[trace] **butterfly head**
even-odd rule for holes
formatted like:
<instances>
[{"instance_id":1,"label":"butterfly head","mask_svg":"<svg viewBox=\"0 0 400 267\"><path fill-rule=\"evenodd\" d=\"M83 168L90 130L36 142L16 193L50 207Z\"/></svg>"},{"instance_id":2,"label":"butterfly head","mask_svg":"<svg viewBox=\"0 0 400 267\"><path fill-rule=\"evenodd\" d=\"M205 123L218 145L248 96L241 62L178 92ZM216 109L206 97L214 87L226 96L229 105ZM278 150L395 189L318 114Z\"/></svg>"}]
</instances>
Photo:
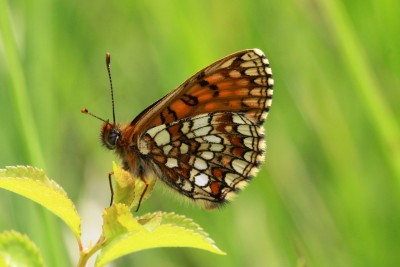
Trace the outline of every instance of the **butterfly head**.
<instances>
[{"instance_id":1,"label":"butterfly head","mask_svg":"<svg viewBox=\"0 0 400 267\"><path fill-rule=\"evenodd\" d=\"M119 125L115 123L112 123L97 116L90 112L85 108L84 107L81 111L82 113L87 114L93 117L102 121L103 121L103 124L101 128L100 137L102 144L106 147L111 150L113 150L120 145L121 145L121 130Z\"/></svg>"},{"instance_id":2,"label":"butterfly head","mask_svg":"<svg viewBox=\"0 0 400 267\"><path fill-rule=\"evenodd\" d=\"M114 150L118 145L121 141L121 131L119 126L114 124L107 121L103 124L103 125L101 129L100 138L103 145L107 148L111 150Z\"/></svg>"}]
</instances>

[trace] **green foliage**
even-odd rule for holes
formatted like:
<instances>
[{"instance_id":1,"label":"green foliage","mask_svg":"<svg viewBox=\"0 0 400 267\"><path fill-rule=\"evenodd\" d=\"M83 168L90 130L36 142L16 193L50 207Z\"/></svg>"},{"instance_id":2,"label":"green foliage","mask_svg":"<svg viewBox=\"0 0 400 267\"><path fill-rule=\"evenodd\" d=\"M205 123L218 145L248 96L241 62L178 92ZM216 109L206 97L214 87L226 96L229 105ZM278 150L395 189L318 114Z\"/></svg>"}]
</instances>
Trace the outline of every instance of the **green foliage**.
<instances>
[{"instance_id":1,"label":"green foliage","mask_svg":"<svg viewBox=\"0 0 400 267\"><path fill-rule=\"evenodd\" d=\"M118 166L114 161L113 163L113 172L115 176L115 181L113 187L117 189L115 190L114 195L114 202L117 203L123 203L126 205L130 206L133 201L134 201L136 194L137 194L135 190L137 187L135 186L135 182L133 178L130 174L126 172L122 169L118 167Z\"/></svg>"},{"instance_id":2,"label":"green foliage","mask_svg":"<svg viewBox=\"0 0 400 267\"><path fill-rule=\"evenodd\" d=\"M170 213L164 213L160 212L151 214L147 214L142 217L135 219L129 211L128 207L122 204L118 204L106 210L103 216L104 221L103 228L103 234L106 238L106 245L97 257L96 266L101 266L115 259L124 255L146 249L161 247L191 247L206 250L218 254L226 254L221 251L201 228L191 220L183 216Z\"/></svg>"},{"instance_id":3,"label":"green foliage","mask_svg":"<svg viewBox=\"0 0 400 267\"><path fill-rule=\"evenodd\" d=\"M36 202L49 210L65 222L70 227L79 243L81 234L80 225L80 218L72 201L68 197L64 190L53 180L50 180L43 171L33 167L18 166L14 167L9 167L0 170L0 187L21 195L32 200L32 201Z\"/></svg>"},{"instance_id":4,"label":"green foliage","mask_svg":"<svg viewBox=\"0 0 400 267\"><path fill-rule=\"evenodd\" d=\"M14 231L9 231L0 233L0 266L7 267L17 266L42 267L44 266L43 261L39 252L37 248L33 242L26 236L21 234Z\"/></svg>"},{"instance_id":5,"label":"green foliage","mask_svg":"<svg viewBox=\"0 0 400 267\"><path fill-rule=\"evenodd\" d=\"M21 195L43 206L63 220L70 228L76 236L80 252L80 258L78 266L86 266L87 261L96 251L101 250L96 261L96 266L102 266L111 261L128 254L146 249L164 247L191 247L206 250L218 254L224 254L200 227L191 220L185 217L171 213L164 213L160 212L147 214L135 219L129 208L136 206L135 196L139 199L144 188L140 183L145 184L140 179L138 183L129 174L113 163L113 168L117 186L115 190L116 197L113 205L103 211L103 230L99 239L93 247L85 248L81 242L80 225L80 218L76 211L75 207L63 189L52 180L47 177L43 171L33 167L17 166L0 169L0 187ZM20 265L24 262L32 262L33 266L43 266L42 261L36 248L26 237L14 232L10 232L0 235L0 262ZM152 179L153 184L142 199L142 201L150 196L154 183Z\"/></svg>"},{"instance_id":6,"label":"green foliage","mask_svg":"<svg viewBox=\"0 0 400 267\"><path fill-rule=\"evenodd\" d=\"M122 203L132 208L138 206L140 198L142 202L146 200L151 194L154 188L156 181L156 177L146 177L148 186L146 190L146 184L138 177L132 177L129 173L118 167L118 165L113 161L113 172L115 176L115 180L114 184L116 189L114 195L114 203Z\"/></svg>"},{"instance_id":7,"label":"green foliage","mask_svg":"<svg viewBox=\"0 0 400 267\"><path fill-rule=\"evenodd\" d=\"M67 190L79 209L84 210L89 192L96 190L89 203L108 205L107 173L112 170L108 164L114 157L99 145L98 136L101 122L81 115L80 111L83 106L105 119L111 119L108 81L104 61L105 52L111 52L117 122L124 124L203 67L227 54L246 48L258 47L265 52L270 61L275 81L274 98L270 114L265 124L267 143L266 162L259 173L231 204L214 212L206 212L180 203L156 187L152 198L146 201L138 213L158 210L173 211L196 219L228 253L227 257L187 249L149 250L115 261L113 266L217 266L221 267L266 266L288 267L297 265L300 257L305 266L363 267L368 266L397 266L400 261L398 250L400 215L399 135L400 63L400 1L293 0L273 1L223 0L183 1L179 0L141 1L0 0L0 166L24 164L41 167ZM59 220L47 211L3 191L0 195L0 230L15 229L28 235L42 251L47 266L71 267L69 256L60 240Z\"/></svg>"}]
</instances>

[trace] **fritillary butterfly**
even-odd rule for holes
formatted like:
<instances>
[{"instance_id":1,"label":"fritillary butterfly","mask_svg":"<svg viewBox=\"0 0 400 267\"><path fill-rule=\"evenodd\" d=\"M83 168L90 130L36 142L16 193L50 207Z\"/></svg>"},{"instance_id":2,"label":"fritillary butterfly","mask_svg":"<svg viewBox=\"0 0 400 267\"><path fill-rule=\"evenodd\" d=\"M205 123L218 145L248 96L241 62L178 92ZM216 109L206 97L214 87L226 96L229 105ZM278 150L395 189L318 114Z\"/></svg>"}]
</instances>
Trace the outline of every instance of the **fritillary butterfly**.
<instances>
[{"instance_id":1,"label":"fritillary butterfly","mask_svg":"<svg viewBox=\"0 0 400 267\"><path fill-rule=\"evenodd\" d=\"M160 179L168 186L207 209L215 208L232 199L239 190L243 188L258 171L263 160L266 147L263 124L267 116L272 102L273 90L273 79L269 63L263 52L257 48L237 52L219 60L200 71L174 90L141 112L131 123L121 127L115 123L115 116L113 112L113 122L104 121L101 131L101 140L105 147L116 152L121 159L123 168L131 173L132 177L138 177L146 183L146 178L153 174ZM109 71L109 53L106 63ZM89 113L85 108L82 112Z\"/></svg>"}]
</instances>

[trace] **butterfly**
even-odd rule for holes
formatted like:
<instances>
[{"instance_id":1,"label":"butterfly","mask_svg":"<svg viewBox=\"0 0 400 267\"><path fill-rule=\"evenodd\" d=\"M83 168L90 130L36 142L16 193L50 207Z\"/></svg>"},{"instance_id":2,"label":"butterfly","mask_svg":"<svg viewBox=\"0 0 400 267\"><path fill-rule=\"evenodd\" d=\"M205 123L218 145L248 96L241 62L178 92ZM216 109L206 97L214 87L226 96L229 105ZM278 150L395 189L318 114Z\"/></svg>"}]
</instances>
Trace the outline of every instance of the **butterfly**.
<instances>
[{"instance_id":1,"label":"butterfly","mask_svg":"<svg viewBox=\"0 0 400 267\"><path fill-rule=\"evenodd\" d=\"M264 160L266 147L263 124L271 107L274 83L269 62L262 51L258 49L248 49L231 54L215 62L198 72L175 89L143 111L127 125L121 126L115 122L114 101L110 70L110 57L108 52L106 61L110 80L113 110L113 122L105 121L101 129L101 141L106 148L113 150L122 159L122 167L134 177L138 177L147 184L146 177L155 176L180 194L194 201L207 209L213 209L231 200L255 176ZM82 112L89 113L86 108Z\"/></svg>"}]
</instances>

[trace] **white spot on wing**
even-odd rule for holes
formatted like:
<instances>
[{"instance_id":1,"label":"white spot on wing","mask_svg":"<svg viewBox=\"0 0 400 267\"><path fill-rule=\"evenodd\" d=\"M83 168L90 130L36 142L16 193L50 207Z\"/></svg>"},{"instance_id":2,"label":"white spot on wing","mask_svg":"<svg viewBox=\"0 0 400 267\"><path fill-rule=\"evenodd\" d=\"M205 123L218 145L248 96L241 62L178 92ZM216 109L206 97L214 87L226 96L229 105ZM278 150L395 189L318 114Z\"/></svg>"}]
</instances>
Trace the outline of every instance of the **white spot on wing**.
<instances>
[{"instance_id":1,"label":"white spot on wing","mask_svg":"<svg viewBox=\"0 0 400 267\"><path fill-rule=\"evenodd\" d=\"M268 115L268 113L267 112L263 112L261 115L261 119L265 121Z\"/></svg>"},{"instance_id":2,"label":"white spot on wing","mask_svg":"<svg viewBox=\"0 0 400 267\"><path fill-rule=\"evenodd\" d=\"M223 68L227 68L232 65L233 61L237 58L235 57L232 58L223 63L220 67Z\"/></svg>"},{"instance_id":3,"label":"white spot on wing","mask_svg":"<svg viewBox=\"0 0 400 267\"><path fill-rule=\"evenodd\" d=\"M226 174L224 179L227 184L230 185L237 179L241 176L240 175L232 173L228 173Z\"/></svg>"},{"instance_id":4,"label":"white spot on wing","mask_svg":"<svg viewBox=\"0 0 400 267\"><path fill-rule=\"evenodd\" d=\"M260 78L256 78L254 81L256 84L261 85L265 85L265 77L258 77Z\"/></svg>"},{"instance_id":5,"label":"white spot on wing","mask_svg":"<svg viewBox=\"0 0 400 267\"><path fill-rule=\"evenodd\" d=\"M181 188L186 191L191 191L193 189L193 185L188 181L189 180L183 179L183 184Z\"/></svg>"},{"instance_id":6,"label":"white spot on wing","mask_svg":"<svg viewBox=\"0 0 400 267\"><path fill-rule=\"evenodd\" d=\"M190 178L192 178L198 174L199 172L199 171L193 168L192 168L190 172Z\"/></svg>"},{"instance_id":7,"label":"white spot on wing","mask_svg":"<svg viewBox=\"0 0 400 267\"><path fill-rule=\"evenodd\" d=\"M243 55L242 58L244 60L252 60L260 57L255 53L257 51L253 50L251 51L250 51Z\"/></svg>"},{"instance_id":8,"label":"white spot on wing","mask_svg":"<svg viewBox=\"0 0 400 267\"><path fill-rule=\"evenodd\" d=\"M167 125L163 124L152 128L147 131L148 135L149 134L153 139L155 135L166 128L166 126Z\"/></svg>"},{"instance_id":9,"label":"white spot on wing","mask_svg":"<svg viewBox=\"0 0 400 267\"><path fill-rule=\"evenodd\" d=\"M254 152L253 151L249 151L244 154L244 159L248 162L252 162L252 157Z\"/></svg>"},{"instance_id":10,"label":"white spot on wing","mask_svg":"<svg viewBox=\"0 0 400 267\"><path fill-rule=\"evenodd\" d=\"M264 134L264 128L261 126L256 126L255 128L257 132L258 137L259 136L263 136Z\"/></svg>"},{"instance_id":11,"label":"white spot on wing","mask_svg":"<svg viewBox=\"0 0 400 267\"><path fill-rule=\"evenodd\" d=\"M194 167L199 170L204 170L208 168L207 162L200 158L196 158L194 162Z\"/></svg>"},{"instance_id":12,"label":"white spot on wing","mask_svg":"<svg viewBox=\"0 0 400 267\"><path fill-rule=\"evenodd\" d=\"M183 143L182 143L180 147L180 150L181 154L186 154L188 152L189 148L187 144Z\"/></svg>"},{"instance_id":13,"label":"white spot on wing","mask_svg":"<svg viewBox=\"0 0 400 267\"><path fill-rule=\"evenodd\" d=\"M186 121L185 121L182 126L181 128L181 132L184 134L187 134L189 131L190 122Z\"/></svg>"},{"instance_id":14,"label":"white spot on wing","mask_svg":"<svg viewBox=\"0 0 400 267\"><path fill-rule=\"evenodd\" d=\"M214 158L214 153L209 151L205 151L200 154L200 155L203 159L208 160L210 160Z\"/></svg>"},{"instance_id":15,"label":"white spot on wing","mask_svg":"<svg viewBox=\"0 0 400 267\"><path fill-rule=\"evenodd\" d=\"M252 67L256 67L259 65L254 61L247 61L243 63L242 62L241 67L245 68Z\"/></svg>"},{"instance_id":16,"label":"white spot on wing","mask_svg":"<svg viewBox=\"0 0 400 267\"><path fill-rule=\"evenodd\" d=\"M266 107L268 107L272 105L272 99L267 99L267 100L265 104Z\"/></svg>"},{"instance_id":17,"label":"white spot on wing","mask_svg":"<svg viewBox=\"0 0 400 267\"><path fill-rule=\"evenodd\" d=\"M272 78L268 78L268 84L270 85L274 85L274 80Z\"/></svg>"},{"instance_id":18,"label":"white spot on wing","mask_svg":"<svg viewBox=\"0 0 400 267\"><path fill-rule=\"evenodd\" d=\"M208 184L209 178L209 176L203 173L200 174L194 177L194 181L197 186L201 186L202 187Z\"/></svg>"},{"instance_id":19,"label":"white spot on wing","mask_svg":"<svg viewBox=\"0 0 400 267\"><path fill-rule=\"evenodd\" d=\"M238 159L236 159L232 161L232 166L234 170L238 173L242 174L245 168L247 167L248 163L245 161Z\"/></svg>"},{"instance_id":20,"label":"white spot on wing","mask_svg":"<svg viewBox=\"0 0 400 267\"><path fill-rule=\"evenodd\" d=\"M172 148L172 146L171 145L167 145L163 147L163 151L165 155L169 155L168 154Z\"/></svg>"},{"instance_id":21,"label":"white spot on wing","mask_svg":"<svg viewBox=\"0 0 400 267\"><path fill-rule=\"evenodd\" d=\"M170 141L170 134L166 129L162 130L155 135L154 140L158 146L161 146L169 143Z\"/></svg>"},{"instance_id":22,"label":"white spot on wing","mask_svg":"<svg viewBox=\"0 0 400 267\"><path fill-rule=\"evenodd\" d=\"M264 88L262 87L258 87L251 89L249 92L250 95L253 96L263 96L264 94Z\"/></svg>"},{"instance_id":23,"label":"white spot on wing","mask_svg":"<svg viewBox=\"0 0 400 267\"><path fill-rule=\"evenodd\" d=\"M253 147L253 142L254 138L252 137L246 137L248 138L244 138L244 145L249 148L251 149L255 149Z\"/></svg>"},{"instance_id":24,"label":"white spot on wing","mask_svg":"<svg viewBox=\"0 0 400 267\"><path fill-rule=\"evenodd\" d=\"M258 162L264 162L265 158L265 153L261 153L263 154L258 154L256 160Z\"/></svg>"},{"instance_id":25,"label":"white spot on wing","mask_svg":"<svg viewBox=\"0 0 400 267\"><path fill-rule=\"evenodd\" d=\"M205 126L207 127L203 127L199 129L198 129L193 132L196 137L203 136L207 135L212 129L212 127L210 126Z\"/></svg>"},{"instance_id":26,"label":"white spot on wing","mask_svg":"<svg viewBox=\"0 0 400 267\"><path fill-rule=\"evenodd\" d=\"M256 54L261 57L265 54L260 50L261 49L255 48L253 50L255 54Z\"/></svg>"},{"instance_id":27,"label":"white spot on wing","mask_svg":"<svg viewBox=\"0 0 400 267\"><path fill-rule=\"evenodd\" d=\"M176 158L168 158L166 163L164 164L169 168L171 168L178 167L178 163Z\"/></svg>"},{"instance_id":28,"label":"white spot on wing","mask_svg":"<svg viewBox=\"0 0 400 267\"><path fill-rule=\"evenodd\" d=\"M138 144L138 148L141 154L145 155L149 154L150 150L147 143L143 140L139 140Z\"/></svg>"},{"instance_id":29,"label":"white spot on wing","mask_svg":"<svg viewBox=\"0 0 400 267\"><path fill-rule=\"evenodd\" d=\"M224 145L220 144L212 144L209 148L210 151L219 152L223 151L224 149Z\"/></svg>"},{"instance_id":30,"label":"white spot on wing","mask_svg":"<svg viewBox=\"0 0 400 267\"><path fill-rule=\"evenodd\" d=\"M234 114L232 117L233 122L237 124L246 124L245 121L243 121L242 117L240 115Z\"/></svg>"},{"instance_id":31,"label":"white spot on wing","mask_svg":"<svg viewBox=\"0 0 400 267\"><path fill-rule=\"evenodd\" d=\"M259 73L259 68L249 68L245 70L245 74L251 76L257 76L261 75Z\"/></svg>"},{"instance_id":32,"label":"white spot on wing","mask_svg":"<svg viewBox=\"0 0 400 267\"><path fill-rule=\"evenodd\" d=\"M260 151L264 151L266 148L266 143L264 139L260 139L258 143L258 148Z\"/></svg>"},{"instance_id":33,"label":"white spot on wing","mask_svg":"<svg viewBox=\"0 0 400 267\"><path fill-rule=\"evenodd\" d=\"M208 136L204 136L203 139L208 142L213 143L221 143L222 139L221 137L214 135L206 135Z\"/></svg>"},{"instance_id":34,"label":"white spot on wing","mask_svg":"<svg viewBox=\"0 0 400 267\"><path fill-rule=\"evenodd\" d=\"M248 136L253 136L251 129L249 125L240 125L237 127L237 131L241 134Z\"/></svg>"},{"instance_id":35,"label":"white spot on wing","mask_svg":"<svg viewBox=\"0 0 400 267\"><path fill-rule=\"evenodd\" d=\"M193 122L191 129L192 131L199 128L206 126L209 124L208 121L208 116L204 117L197 118L191 121Z\"/></svg>"}]
</instances>

